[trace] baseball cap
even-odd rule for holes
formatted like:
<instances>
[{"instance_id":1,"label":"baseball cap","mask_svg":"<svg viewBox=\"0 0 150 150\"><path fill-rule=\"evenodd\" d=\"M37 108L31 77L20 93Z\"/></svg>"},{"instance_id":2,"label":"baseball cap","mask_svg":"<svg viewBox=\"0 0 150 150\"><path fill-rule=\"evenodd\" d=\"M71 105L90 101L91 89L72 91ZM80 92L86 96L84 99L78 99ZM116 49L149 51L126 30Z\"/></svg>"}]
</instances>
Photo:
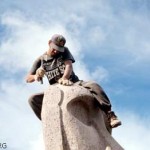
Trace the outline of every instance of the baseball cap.
<instances>
[{"instance_id":1,"label":"baseball cap","mask_svg":"<svg viewBox=\"0 0 150 150\"><path fill-rule=\"evenodd\" d=\"M51 44L52 48L53 48L60 52L64 52L64 46L66 42L66 40L62 35L56 34L52 36L50 41L53 42Z\"/></svg>"}]
</instances>

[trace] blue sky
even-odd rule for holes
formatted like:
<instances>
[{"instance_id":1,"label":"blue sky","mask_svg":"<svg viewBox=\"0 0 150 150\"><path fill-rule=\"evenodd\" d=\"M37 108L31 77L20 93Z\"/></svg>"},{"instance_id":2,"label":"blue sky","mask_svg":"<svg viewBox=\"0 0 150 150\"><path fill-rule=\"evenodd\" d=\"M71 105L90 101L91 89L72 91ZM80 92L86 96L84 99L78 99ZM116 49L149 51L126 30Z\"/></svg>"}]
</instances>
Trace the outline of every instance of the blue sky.
<instances>
[{"instance_id":1,"label":"blue sky","mask_svg":"<svg viewBox=\"0 0 150 150\"><path fill-rule=\"evenodd\" d=\"M76 73L82 80L95 80L104 88L112 103L113 109L122 121L123 125L118 128L113 130L113 135L118 142L127 150L138 150L145 149L150 146L150 128L147 124L149 123L150 119L149 115L150 111L149 107L150 103L150 71L149 67L150 61L150 0L107 0L64 1L28 0L23 2L19 0L1 0L0 11L0 91L0 106L1 112L0 116L1 120L0 125L1 132L0 137L0 143L6 142L9 150L23 150L27 148L30 150L41 150L43 145L42 140L42 130L41 124L36 118L28 105L27 99L32 94L47 88L46 78L44 81L45 85L40 85L39 83L29 84L25 84L24 77L30 68L33 61L48 48L47 42L52 35L56 33L63 34L67 40L66 46L70 49L76 60L74 67ZM139 143L144 134L145 140Z\"/></svg>"}]
</instances>

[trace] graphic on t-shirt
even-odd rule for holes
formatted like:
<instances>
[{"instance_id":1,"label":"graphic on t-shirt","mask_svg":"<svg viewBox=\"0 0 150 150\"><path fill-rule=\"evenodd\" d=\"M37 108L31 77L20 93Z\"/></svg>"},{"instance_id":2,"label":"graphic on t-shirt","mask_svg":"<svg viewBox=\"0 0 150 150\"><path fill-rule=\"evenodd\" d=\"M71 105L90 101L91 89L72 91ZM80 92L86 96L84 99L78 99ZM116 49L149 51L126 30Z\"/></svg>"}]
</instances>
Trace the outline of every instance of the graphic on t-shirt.
<instances>
[{"instance_id":1,"label":"graphic on t-shirt","mask_svg":"<svg viewBox=\"0 0 150 150\"><path fill-rule=\"evenodd\" d=\"M49 81L53 79L54 77L57 81L57 78L60 78L63 74L65 69L65 65L63 64L61 65L56 68L54 68L50 70L46 70L46 74L47 76Z\"/></svg>"},{"instance_id":2,"label":"graphic on t-shirt","mask_svg":"<svg viewBox=\"0 0 150 150\"><path fill-rule=\"evenodd\" d=\"M46 61L43 60L43 65L42 63L44 70L45 68L46 73L45 73L50 83L53 82L57 82L57 80L61 78L64 73L65 67L64 63L63 62L61 57L60 57L56 59L52 59L52 60L50 59Z\"/></svg>"}]
</instances>

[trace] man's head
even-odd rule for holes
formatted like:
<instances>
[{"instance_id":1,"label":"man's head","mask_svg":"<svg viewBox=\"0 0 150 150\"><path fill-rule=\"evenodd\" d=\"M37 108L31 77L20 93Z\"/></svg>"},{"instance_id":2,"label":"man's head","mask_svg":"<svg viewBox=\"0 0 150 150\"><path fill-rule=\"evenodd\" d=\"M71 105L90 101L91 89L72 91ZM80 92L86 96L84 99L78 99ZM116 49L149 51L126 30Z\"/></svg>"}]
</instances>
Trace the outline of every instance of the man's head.
<instances>
[{"instance_id":1,"label":"man's head","mask_svg":"<svg viewBox=\"0 0 150 150\"><path fill-rule=\"evenodd\" d=\"M59 52L64 52L64 46L66 42L66 40L62 35L56 34L54 35L53 35L49 41L49 45L51 49L57 50Z\"/></svg>"}]
</instances>

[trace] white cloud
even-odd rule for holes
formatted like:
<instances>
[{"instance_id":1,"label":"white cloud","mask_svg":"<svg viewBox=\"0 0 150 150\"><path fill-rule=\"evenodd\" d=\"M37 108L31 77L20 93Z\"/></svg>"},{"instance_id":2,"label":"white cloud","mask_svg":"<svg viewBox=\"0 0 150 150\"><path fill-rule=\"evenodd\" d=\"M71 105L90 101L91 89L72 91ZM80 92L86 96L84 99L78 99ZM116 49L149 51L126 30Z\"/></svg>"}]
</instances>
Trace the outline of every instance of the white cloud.
<instances>
[{"instance_id":1,"label":"white cloud","mask_svg":"<svg viewBox=\"0 0 150 150\"><path fill-rule=\"evenodd\" d=\"M40 91L40 90L41 89L36 87L38 86L33 84L31 87L26 86L22 83L17 84L12 80L5 81L7 80L3 81L2 80L0 87L0 91L2 91L0 94L0 106L1 112L0 116L1 120L0 127L1 129L0 142L4 142L8 145L7 146L9 149L20 150L20 149L25 150L26 148L30 146L30 142L34 141L36 139L36 135L41 131L40 122L35 117L28 103L28 98L32 93Z\"/></svg>"},{"instance_id":2,"label":"white cloud","mask_svg":"<svg viewBox=\"0 0 150 150\"><path fill-rule=\"evenodd\" d=\"M88 42L86 43L90 43L92 46L96 46L100 47L106 39L107 35L107 34L103 29L101 26L93 26L95 27L91 28L87 34L88 38L87 36L87 40ZM92 50L91 52L93 52ZM96 51L95 53L97 53Z\"/></svg>"},{"instance_id":3,"label":"white cloud","mask_svg":"<svg viewBox=\"0 0 150 150\"><path fill-rule=\"evenodd\" d=\"M32 65L30 64L34 61L32 60L35 59L45 51L48 49L48 41L53 34L56 33L65 33L65 29L64 28L57 25L54 27L49 27L48 29L45 27L40 25L33 22L28 22L27 20L23 19L14 16L9 15L9 16L4 15L4 18L2 18L2 23L8 27L11 31L10 35L7 36L10 36L6 38L9 40L3 42L1 45L1 49L0 53L2 57L3 56L1 60L0 59L0 63L5 69L12 70L11 68L13 68L13 70L24 69L25 69ZM9 61L5 61L8 60L9 58Z\"/></svg>"},{"instance_id":4,"label":"white cloud","mask_svg":"<svg viewBox=\"0 0 150 150\"><path fill-rule=\"evenodd\" d=\"M91 73L93 79L94 79L98 82L100 83L102 81L107 81L109 77L109 72L103 67L99 66L95 68L94 72Z\"/></svg>"},{"instance_id":5,"label":"white cloud","mask_svg":"<svg viewBox=\"0 0 150 150\"><path fill-rule=\"evenodd\" d=\"M139 63L147 61L149 61L150 49L149 51L150 46L150 42L149 38L150 32L149 25L150 27L150 20L149 22L148 18L144 17L141 15L140 14L124 13L124 16L123 14L125 24L124 28L126 32L125 33L123 38L124 38L124 47L125 52L129 53L134 56L133 63ZM131 62L132 64L132 61Z\"/></svg>"},{"instance_id":6,"label":"white cloud","mask_svg":"<svg viewBox=\"0 0 150 150\"><path fill-rule=\"evenodd\" d=\"M44 134L40 133L35 140L36 141L33 141L29 144L32 146L28 149L31 150L44 150L45 148L44 142L43 135Z\"/></svg>"},{"instance_id":7,"label":"white cloud","mask_svg":"<svg viewBox=\"0 0 150 150\"><path fill-rule=\"evenodd\" d=\"M0 47L1 51L0 52L1 56L3 56L0 60L0 64L6 69L11 71L13 70L9 68L13 68L14 71L20 69L27 69L32 64L33 60L37 58L37 57L45 52L48 48L48 41L51 37L53 34L57 33L62 34L66 37L67 41L66 45L71 51L76 58L80 59L81 56L79 54L81 50L81 47L79 41L75 35L67 34L70 32L67 32L64 26L60 26L57 22L54 26L48 26L27 20L21 14L17 15L5 14L7 15L3 15L2 20L2 24L6 26L11 32L7 36L7 40L3 41ZM9 57L9 61L5 61L8 59Z\"/></svg>"},{"instance_id":8,"label":"white cloud","mask_svg":"<svg viewBox=\"0 0 150 150\"><path fill-rule=\"evenodd\" d=\"M130 67L130 65L134 66L138 66L137 64L145 63L149 63L150 47L150 42L149 38L150 32L150 27L149 29L150 23L149 18L145 16L138 13L133 13L133 12L126 9L127 5L119 14L113 12L114 8L111 6L106 2L107 7L104 4L104 12L102 13L99 12L102 10L98 11L99 13L98 17L92 16L93 18L92 17L93 24L89 21L91 26L88 28L88 32L86 32L87 37L88 40L86 48L88 49L88 54L94 57L98 58L102 58L103 56L110 60L114 57L116 62L123 62L119 64L121 65Z\"/></svg>"},{"instance_id":9,"label":"white cloud","mask_svg":"<svg viewBox=\"0 0 150 150\"><path fill-rule=\"evenodd\" d=\"M89 70L88 70L86 65L81 61L77 61L74 66L75 73L76 73L80 80L91 80L91 78Z\"/></svg>"},{"instance_id":10,"label":"white cloud","mask_svg":"<svg viewBox=\"0 0 150 150\"><path fill-rule=\"evenodd\" d=\"M147 149L150 145L149 140L150 142L150 128L149 123L150 119L149 117L143 118L145 117L138 116L138 113L136 114L132 112L128 112L127 110L124 112L120 112L120 115L123 125L113 130L113 134L112 134L118 142L119 143L125 148L123 149L130 150L142 150Z\"/></svg>"}]
</instances>

